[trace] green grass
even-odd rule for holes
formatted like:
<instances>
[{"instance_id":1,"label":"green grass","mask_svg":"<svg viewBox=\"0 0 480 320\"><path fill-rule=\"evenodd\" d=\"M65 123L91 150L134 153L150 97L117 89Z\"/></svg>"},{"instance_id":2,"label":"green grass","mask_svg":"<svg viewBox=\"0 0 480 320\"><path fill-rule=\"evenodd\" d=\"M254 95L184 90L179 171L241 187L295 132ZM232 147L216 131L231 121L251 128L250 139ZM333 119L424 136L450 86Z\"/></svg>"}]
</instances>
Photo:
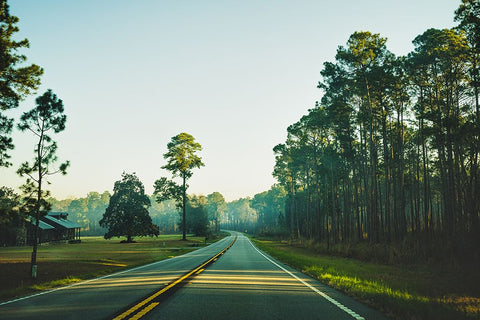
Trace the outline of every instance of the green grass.
<instances>
[{"instance_id":1,"label":"green grass","mask_svg":"<svg viewBox=\"0 0 480 320\"><path fill-rule=\"evenodd\" d=\"M480 319L480 278L477 271L472 274L464 274L454 270L446 270L441 266L418 265L414 266L396 266L367 262L349 258L317 254L307 249L290 246L282 242L253 239L258 247L285 263L297 269L378 309L391 318L402 319Z\"/></svg>"},{"instance_id":2,"label":"green grass","mask_svg":"<svg viewBox=\"0 0 480 320\"><path fill-rule=\"evenodd\" d=\"M186 241L181 241L181 235L162 235L158 237L135 237L135 243L120 243L121 239L117 238L106 240L102 237L82 237L82 242L78 244L43 244L38 247L38 273L36 281L30 278L30 260L32 247L0 247L0 300L6 300L37 291L46 290L127 269L176 256L192 251L205 244L205 238L188 236Z\"/></svg>"}]
</instances>

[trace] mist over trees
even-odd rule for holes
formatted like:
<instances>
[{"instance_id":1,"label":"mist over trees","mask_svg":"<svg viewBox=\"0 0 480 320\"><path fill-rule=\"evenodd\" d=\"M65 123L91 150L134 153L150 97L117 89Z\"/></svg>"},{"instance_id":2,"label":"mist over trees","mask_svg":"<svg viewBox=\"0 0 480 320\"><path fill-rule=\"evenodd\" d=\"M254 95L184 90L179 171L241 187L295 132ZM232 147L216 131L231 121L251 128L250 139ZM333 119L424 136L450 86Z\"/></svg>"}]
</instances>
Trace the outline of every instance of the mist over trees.
<instances>
[{"instance_id":1,"label":"mist over trees","mask_svg":"<svg viewBox=\"0 0 480 320\"><path fill-rule=\"evenodd\" d=\"M187 233L208 237L219 233L221 228L224 229L246 231L250 233L273 234L289 234L286 228L284 207L286 193L282 187L277 185L266 191L256 195L252 198L244 198L227 202L220 192L214 192L206 196L200 195L187 195L187 216L186 227ZM76 222L82 226L82 235L104 235L107 229L100 226L99 222L109 204L111 195L106 191L102 193L89 192L86 197L60 200L53 198L48 199L52 211L60 211L69 213L68 219ZM176 200L157 201L157 195L148 196L150 203L148 210L153 224L157 225L161 234L173 234L181 231L183 211Z\"/></svg>"}]
</instances>

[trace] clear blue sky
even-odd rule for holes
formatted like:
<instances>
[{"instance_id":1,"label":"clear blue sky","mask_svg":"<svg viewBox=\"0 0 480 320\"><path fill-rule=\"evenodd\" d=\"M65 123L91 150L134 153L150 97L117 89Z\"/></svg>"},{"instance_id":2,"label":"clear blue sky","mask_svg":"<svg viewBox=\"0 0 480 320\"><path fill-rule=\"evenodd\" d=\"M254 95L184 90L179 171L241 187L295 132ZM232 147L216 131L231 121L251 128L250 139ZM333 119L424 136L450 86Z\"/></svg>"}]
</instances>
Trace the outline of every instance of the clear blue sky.
<instances>
[{"instance_id":1,"label":"clear blue sky","mask_svg":"<svg viewBox=\"0 0 480 320\"><path fill-rule=\"evenodd\" d=\"M29 38L30 48L24 51L30 62L42 66L45 71L39 93L22 102L20 108L7 113L16 117L33 106L33 99L50 87L63 100L68 118L66 130L57 136L60 160L70 159L71 167L67 176L52 176L50 189L55 197L84 196L90 191L112 191L114 182L119 179L123 171L136 172L151 194L154 180L169 174L159 168L165 164L163 157L171 137L181 132L191 133L203 147L202 156L206 166L194 172L188 193L207 194L218 190L228 201L266 191L275 181L271 175L274 163L272 147L285 141L287 126L295 122L321 98L321 93L316 87L324 61L332 61L338 46L343 45L354 31L372 31L388 38L387 46L397 55L404 55L414 49L410 41L429 28L449 28L454 26L453 15L461 0L374 0L312 1L253 0L231 1L81 0L15 0L10 2L10 12L20 18L18 38ZM24 182L15 173L19 163L33 158L34 138L26 133L14 132L13 168L0 168L1 185L17 187Z\"/></svg>"}]
</instances>

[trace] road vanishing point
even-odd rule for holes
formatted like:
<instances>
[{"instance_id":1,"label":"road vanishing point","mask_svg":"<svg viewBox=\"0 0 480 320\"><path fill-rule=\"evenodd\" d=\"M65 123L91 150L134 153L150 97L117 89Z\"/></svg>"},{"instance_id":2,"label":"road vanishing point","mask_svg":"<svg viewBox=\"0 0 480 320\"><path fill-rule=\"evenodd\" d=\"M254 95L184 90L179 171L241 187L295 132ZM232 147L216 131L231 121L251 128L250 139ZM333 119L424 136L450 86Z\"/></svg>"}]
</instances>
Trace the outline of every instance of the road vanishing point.
<instances>
[{"instance_id":1,"label":"road vanishing point","mask_svg":"<svg viewBox=\"0 0 480 320\"><path fill-rule=\"evenodd\" d=\"M184 255L68 286L5 302L0 303L0 319L116 319L172 319L176 320L213 319L351 319L387 319L382 314L323 284L283 264L260 250L245 236L236 232L231 232L230 236L208 246Z\"/></svg>"}]
</instances>

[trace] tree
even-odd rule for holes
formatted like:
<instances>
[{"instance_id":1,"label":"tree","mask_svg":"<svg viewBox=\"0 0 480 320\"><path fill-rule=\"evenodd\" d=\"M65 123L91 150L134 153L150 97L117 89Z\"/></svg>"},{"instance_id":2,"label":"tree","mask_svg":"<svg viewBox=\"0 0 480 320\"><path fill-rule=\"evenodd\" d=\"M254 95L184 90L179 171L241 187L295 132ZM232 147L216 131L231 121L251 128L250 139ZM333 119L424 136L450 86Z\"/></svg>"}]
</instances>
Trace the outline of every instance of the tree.
<instances>
[{"instance_id":1,"label":"tree","mask_svg":"<svg viewBox=\"0 0 480 320\"><path fill-rule=\"evenodd\" d=\"M130 174L123 172L121 180L115 182L114 187L114 193L111 197L102 219L100 220L99 225L108 229L107 233L104 235L105 239L123 236L127 237L127 242L132 243L134 236L159 236L159 231L158 226L154 225L149 214L148 209L151 205L149 197L145 193L143 184L135 174Z\"/></svg>"},{"instance_id":2,"label":"tree","mask_svg":"<svg viewBox=\"0 0 480 320\"><path fill-rule=\"evenodd\" d=\"M237 200L228 203L226 211L226 223L228 228L232 228L235 230L248 232L248 230L253 230L255 225L257 221L256 211L250 206L251 202L251 199L247 197L248 198L241 198Z\"/></svg>"},{"instance_id":3,"label":"tree","mask_svg":"<svg viewBox=\"0 0 480 320\"><path fill-rule=\"evenodd\" d=\"M219 222L226 209L226 203L224 198L222 194L218 192L212 192L214 193L208 195L207 198L207 209L209 217L210 220L214 222L215 226L215 232L219 234L220 228Z\"/></svg>"},{"instance_id":4,"label":"tree","mask_svg":"<svg viewBox=\"0 0 480 320\"><path fill-rule=\"evenodd\" d=\"M182 208L183 204L183 191L182 186L175 183L175 182L164 177L162 177L154 182L154 194L158 203L162 203L164 201L169 200L173 200L176 204L176 208Z\"/></svg>"},{"instance_id":5,"label":"tree","mask_svg":"<svg viewBox=\"0 0 480 320\"><path fill-rule=\"evenodd\" d=\"M93 191L88 193L86 197L80 198L68 198L63 200L59 200L52 198L46 199L51 206L51 211L59 211L68 212L70 221L71 219L82 226L82 234L90 236L104 235L106 231L105 229L100 227L99 223L109 203L110 195L109 191L105 191L101 194Z\"/></svg>"},{"instance_id":6,"label":"tree","mask_svg":"<svg viewBox=\"0 0 480 320\"><path fill-rule=\"evenodd\" d=\"M22 239L19 239L24 233L24 213L20 208L20 198L12 189L5 187L0 187L0 246L7 246L18 245Z\"/></svg>"},{"instance_id":7,"label":"tree","mask_svg":"<svg viewBox=\"0 0 480 320\"><path fill-rule=\"evenodd\" d=\"M18 107L20 101L37 89L40 84L40 77L43 73L43 69L34 64L27 66L24 65L27 59L25 55L19 54L17 50L29 47L29 42L26 38L20 41L13 41L11 36L20 30L16 25L20 19L9 14L9 7L6 0L0 0L0 166L6 167L10 166L8 151L14 148L12 138L9 136L13 127L13 119L9 118L2 113L7 110Z\"/></svg>"},{"instance_id":8,"label":"tree","mask_svg":"<svg viewBox=\"0 0 480 320\"><path fill-rule=\"evenodd\" d=\"M203 236L208 237L209 232L208 227L208 219L207 204L207 200L205 196L194 196L189 196L187 203L188 213L187 211L188 217L187 229L191 232L197 236Z\"/></svg>"},{"instance_id":9,"label":"tree","mask_svg":"<svg viewBox=\"0 0 480 320\"><path fill-rule=\"evenodd\" d=\"M29 111L22 114L18 128L22 131L29 131L35 135L38 139L37 143L33 151L36 153L33 163L23 162L17 172L21 176L27 176L26 183L21 187L26 196L27 204L31 205L32 210L31 214L34 218L35 223L34 242L31 262L32 272L32 277L36 279L36 272L37 268L36 261L39 221L40 217L48 212L50 206L45 199L49 196L49 192L43 189L43 184L46 177L58 173L66 174L66 170L70 163L67 161L54 169L51 168L58 159L56 155L57 147L56 143L49 134L51 132L58 133L64 130L67 118L64 114L64 108L63 103L50 89L41 96L36 99L36 107Z\"/></svg>"},{"instance_id":10,"label":"tree","mask_svg":"<svg viewBox=\"0 0 480 320\"><path fill-rule=\"evenodd\" d=\"M154 223L159 226L160 232L165 233L175 233L178 229L179 222L178 220L179 214L178 207L174 200L167 200L160 202L157 201L157 196L155 195L150 196L151 206L149 211L151 216Z\"/></svg>"},{"instance_id":11,"label":"tree","mask_svg":"<svg viewBox=\"0 0 480 320\"><path fill-rule=\"evenodd\" d=\"M167 144L168 151L164 154L164 158L168 161L166 165L161 167L171 172L174 177L180 177L182 180L181 193L182 191L182 225L183 235L182 239L186 241L186 203L187 199L186 192L187 186L186 182L193 174L192 169L202 167L204 165L201 159L196 153L202 150L202 148L200 144L196 142L193 136L187 133L181 133L171 138L171 141ZM164 186L167 188L175 188L175 186L163 177L159 181L159 186ZM174 191L171 195L177 196L179 194Z\"/></svg>"},{"instance_id":12,"label":"tree","mask_svg":"<svg viewBox=\"0 0 480 320\"><path fill-rule=\"evenodd\" d=\"M480 234L480 202L476 201L480 196L480 107L479 103L480 79L480 2L477 0L462 0L462 4L455 12L455 20L460 22L458 29L463 30L466 34L470 46L468 54L468 59L470 64L469 73L470 77L469 84L473 91L473 103L475 112L474 121L470 121L474 124L470 125L469 132L473 133L472 145L469 159L470 165L469 169L471 178L470 183L471 187L467 194L470 204L467 210L470 212L474 233Z\"/></svg>"},{"instance_id":13,"label":"tree","mask_svg":"<svg viewBox=\"0 0 480 320\"><path fill-rule=\"evenodd\" d=\"M285 233L284 226L285 228L284 213L285 209L286 191L281 185L273 185L270 190L257 194L252 198L251 206L257 213L258 220L257 221L257 232L261 234L271 235Z\"/></svg>"}]
</instances>

